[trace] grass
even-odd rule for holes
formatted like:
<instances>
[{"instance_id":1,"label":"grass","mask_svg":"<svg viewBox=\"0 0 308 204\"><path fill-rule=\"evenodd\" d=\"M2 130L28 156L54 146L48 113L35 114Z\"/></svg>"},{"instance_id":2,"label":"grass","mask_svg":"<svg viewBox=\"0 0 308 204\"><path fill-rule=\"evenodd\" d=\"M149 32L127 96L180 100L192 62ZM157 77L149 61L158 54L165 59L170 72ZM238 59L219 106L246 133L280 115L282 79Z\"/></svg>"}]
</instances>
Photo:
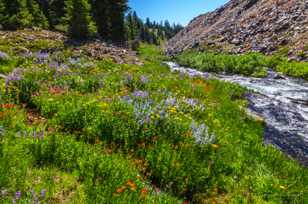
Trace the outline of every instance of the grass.
<instances>
[{"instance_id":1,"label":"grass","mask_svg":"<svg viewBox=\"0 0 308 204\"><path fill-rule=\"evenodd\" d=\"M180 64L184 66L188 66L194 68L204 71L213 72L222 72L230 74L238 74L247 76L262 77L266 76L269 68L290 76L302 78L308 80L308 63L304 62L295 62L289 61L285 58L277 55L271 56L266 56L260 53L248 53L240 55L223 54L219 53L211 52L199 52L191 50L182 53L176 56L176 61Z\"/></svg>"},{"instance_id":2,"label":"grass","mask_svg":"<svg viewBox=\"0 0 308 204\"><path fill-rule=\"evenodd\" d=\"M46 61L38 64L36 57L23 59L23 72L19 80L11 80L6 88L5 81L1 78L0 137L0 178L1 202L9 203L14 200L20 203L39 200L44 203L209 203L306 203L308 177L307 170L272 146L263 145L263 124L247 116L244 110L247 104L243 96L246 90L236 85L215 80L204 80L200 78L192 78L171 72L161 63L165 58L157 47L142 45L139 50L139 56L144 62L144 66L121 64L116 64L108 60L94 60L85 56L80 56L81 60L75 63L70 62L69 56L62 59L56 70L52 65L55 59L51 53ZM13 55L17 59L23 57Z\"/></svg>"}]
</instances>

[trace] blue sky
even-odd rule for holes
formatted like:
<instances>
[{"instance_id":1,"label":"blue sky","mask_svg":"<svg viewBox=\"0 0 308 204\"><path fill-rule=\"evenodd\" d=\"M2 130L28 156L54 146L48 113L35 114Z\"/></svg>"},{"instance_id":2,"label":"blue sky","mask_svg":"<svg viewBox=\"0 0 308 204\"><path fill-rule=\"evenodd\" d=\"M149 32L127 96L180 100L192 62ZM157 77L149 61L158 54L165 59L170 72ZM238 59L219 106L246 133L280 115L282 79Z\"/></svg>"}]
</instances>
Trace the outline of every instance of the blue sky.
<instances>
[{"instance_id":1,"label":"blue sky","mask_svg":"<svg viewBox=\"0 0 308 204\"><path fill-rule=\"evenodd\" d=\"M225 3L229 0L129 0L129 5L133 10L137 11L138 16L144 19L148 17L152 20L159 21L168 19L172 23L180 23L183 25L185 25L191 20L195 17L208 11L212 11Z\"/></svg>"}]
</instances>

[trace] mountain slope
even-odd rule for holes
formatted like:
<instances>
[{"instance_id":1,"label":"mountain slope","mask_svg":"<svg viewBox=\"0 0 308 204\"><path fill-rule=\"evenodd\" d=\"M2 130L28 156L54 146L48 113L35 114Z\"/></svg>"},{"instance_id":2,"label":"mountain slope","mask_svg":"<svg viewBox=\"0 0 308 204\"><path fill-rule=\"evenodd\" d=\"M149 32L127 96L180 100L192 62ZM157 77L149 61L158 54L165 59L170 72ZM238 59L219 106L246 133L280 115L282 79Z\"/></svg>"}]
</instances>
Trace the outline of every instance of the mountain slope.
<instances>
[{"instance_id":1,"label":"mountain slope","mask_svg":"<svg viewBox=\"0 0 308 204\"><path fill-rule=\"evenodd\" d=\"M260 51L267 54L271 54L281 48L286 47L290 49L284 49L286 53L290 58L294 58L302 60L307 60L308 52L308 0L232 0L216 10L197 17L191 21L189 25L168 42L166 49L169 54L176 54L186 49L200 46L205 47L213 47L233 53L240 53L248 51Z\"/></svg>"}]
</instances>

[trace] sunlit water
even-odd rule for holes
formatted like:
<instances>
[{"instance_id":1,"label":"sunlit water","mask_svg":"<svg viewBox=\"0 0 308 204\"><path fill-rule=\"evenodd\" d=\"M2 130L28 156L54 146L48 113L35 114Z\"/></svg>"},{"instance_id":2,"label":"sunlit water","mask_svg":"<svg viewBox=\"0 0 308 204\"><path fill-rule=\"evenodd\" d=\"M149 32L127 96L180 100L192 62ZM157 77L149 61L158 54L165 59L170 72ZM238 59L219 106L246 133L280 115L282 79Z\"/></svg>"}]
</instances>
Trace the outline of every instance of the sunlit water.
<instances>
[{"instance_id":1,"label":"sunlit water","mask_svg":"<svg viewBox=\"0 0 308 204\"><path fill-rule=\"evenodd\" d=\"M265 142L273 144L282 150L295 158L308 167L308 83L305 81L288 77L282 76L270 70L266 78L257 78L234 75L212 74L198 71L193 69L182 67L173 62L165 62L171 70L187 74L192 77L195 76L200 76L206 78L214 78L225 81L236 83L251 90L252 90L247 96L249 103L249 111L258 115L264 119L266 123L265 134Z\"/></svg>"}]
</instances>

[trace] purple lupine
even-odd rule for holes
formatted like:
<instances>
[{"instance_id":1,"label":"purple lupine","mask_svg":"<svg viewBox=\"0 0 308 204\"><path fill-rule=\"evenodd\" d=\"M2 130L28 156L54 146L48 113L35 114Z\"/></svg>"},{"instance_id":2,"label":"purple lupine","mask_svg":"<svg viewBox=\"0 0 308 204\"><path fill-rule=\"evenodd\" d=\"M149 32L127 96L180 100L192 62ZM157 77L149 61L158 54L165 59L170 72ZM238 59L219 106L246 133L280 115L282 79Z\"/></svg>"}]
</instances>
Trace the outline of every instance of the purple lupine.
<instances>
[{"instance_id":1,"label":"purple lupine","mask_svg":"<svg viewBox=\"0 0 308 204\"><path fill-rule=\"evenodd\" d=\"M7 53L0 51L0 59L3 60L8 60L9 59L9 55Z\"/></svg>"},{"instance_id":2,"label":"purple lupine","mask_svg":"<svg viewBox=\"0 0 308 204\"><path fill-rule=\"evenodd\" d=\"M41 192L41 196L43 199L46 195L47 190L46 189L42 189Z\"/></svg>"},{"instance_id":3,"label":"purple lupine","mask_svg":"<svg viewBox=\"0 0 308 204\"><path fill-rule=\"evenodd\" d=\"M65 64L61 64L61 69L66 70L70 67L69 66Z\"/></svg>"},{"instance_id":4,"label":"purple lupine","mask_svg":"<svg viewBox=\"0 0 308 204\"><path fill-rule=\"evenodd\" d=\"M163 105L170 106L174 106L176 103L176 98L174 97L169 97L165 100L165 104Z\"/></svg>"},{"instance_id":5,"label":"purple lupine","mask_svg":"<svg viewBox=\"0 0 308 204\"><path fill-rule=\"evenodd\" d=\"M44 134L45 136L44 130L40 131L38 134L38 138L42 140L44 139Z\"/></svg>"},{"instance_id":6,"label":"purple lupine","mask_svg":"<svg viewBox=\"0 0 308 204\"><path fill-rule=\"evenodd\" d=\"M17 191L15 194L15 199L18 200L21 198L21 191Z\"/></svg>"},{"instance_id":7,"label":"purple lupine","mask_svg":"<svg viewBox=\"0 0 308 204\"><path fill-rule=\"evenodd\" d=\"M21 80L22 78L22 70L18 68L15 69L6 77L5 82L5 86L6 94L8 94L8 90L10 82L17 81Z\"/></svg>"},{"instance_id":8,"label":"purple lupine","mask_svg":"<svg viewBox=\"0 0 308 204\"><path fill-rule=\"evenodd\" d=\"M148 97L149 95L149 93L145 91L136 91L132 93L134 94L133 95L134 97L143 99Z\"/></svg>"},{"instance_id":9,"label":"purple lupine","mask_svg":"<svg viewBox=\"0 0 308 204\"><path fill-rule=\"evenodd\" d=\"M33 138L36 139L37 135L37 133L35 129L33 132Z\"/></svg>"},{"instance_id":10,"label":"purple lupine","mask_svg":"<svg viewBox=\"0 0 308 204\"><path fill-rule=\"evenodd\" d=\"M58 70L58 69L60 66L60 64L58 63L59 62L53 61L49 63L49 67L52 69Z\"/></svg>"},{"instance_id":11,"label":"purple lupine","mask_svg":"<svg viewBox=\"0 0 308 204\"><path fill-rule=\"evenodd\" d=\"M217 137L213 134L210 134L208 130L208 128L204 123L200 125L199 125L194 121L192 121L190 126L193 136L195 139L197 144L211 144L215 142L216 138Z\"/></svg>"},{"instance_id":12,"label":"purple lupine","mask_svg":"<svg viewBox=\"0 0 308 204\"><path fill-rule=\"evenodd\" d=\"M125 83L128 84L132 83L133 81L133 75L132 74L128 74L126 77Z\"/></svg>"},{"instance_id":13,"label":"purple lupine","mask_svg":"<svg viewBox=\"0 0 308 204\"><path fill-rule=\"evenodd\" d=\"M125 96L121 98L123 99L122 100L128 103L129 104L130 104L134 101L133 100L130 96Z\"/></svg>"},{"instance_id":14,"label":"purple lupine","mask_svg":"<svg viewBox=\"0 0 308 204\"><path fill-rule=\"evenodd\" d=\"M143 74L140 78L141 83L145 84L149 82L149 80L147 76L144 75Z\"/></svg>"},{"instance_id":15,"label":"purple lupine","mask_svg":"<svg viewBox=\"0 0 308 204\"><path fill-rule=\"evenodd\" d=\"M188 105L193 107L198 105L198 104L197 100L189 98L187 99L185 99L184 102Z\"/></svg>"},{"instance_id":16,"label":"purple lupine","mask_svg":"<svg viewBox=\"0 0 308 204\"><path fill-rule=\"evenodd\" d=\"M139 102L135 102L134 105L134 114L139 124L140 125L149 124L150 122L150 116L153 111L153 110L149 101L142 101L141 103Z\"/></svg>"},{"instance_id":17,"label":"purple lupine","mask_svg":"<svg viewBox=\"0 0 308 204\"><path fill-rule=\"evenodd\" d=\"M43 63L49 59L49 54L47 52L43 52L39 51L41 52L37 52L35 55L38 62L39 63Z\"/></svg>"}]
</instances>

